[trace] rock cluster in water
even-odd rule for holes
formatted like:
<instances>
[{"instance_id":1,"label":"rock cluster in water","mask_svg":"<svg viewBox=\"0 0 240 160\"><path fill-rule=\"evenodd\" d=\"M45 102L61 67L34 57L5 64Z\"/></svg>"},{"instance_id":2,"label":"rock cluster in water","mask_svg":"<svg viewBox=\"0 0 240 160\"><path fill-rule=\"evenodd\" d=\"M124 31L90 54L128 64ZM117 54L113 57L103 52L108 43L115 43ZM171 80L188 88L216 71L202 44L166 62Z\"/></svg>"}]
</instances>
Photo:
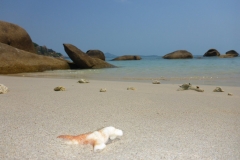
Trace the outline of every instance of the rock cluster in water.
<instances>
[{"instance_id":1,"label":"rock cluster in water","mask_svg":"<svg viewBox=\"0 0 240 160\"><path fill-rule=\"evenodd\" d=\"M234 50L227 51L226 54L221 55L216 49L210 49L202 56L205 57L213 57L215 56L221 58L231 58L239 56L239 54ZM165 59L184 59L193 58L193 55L189 52L185 50L178 50L176 51L175 51L171 53L167 54L162 57Z\"/></svg>"}]
</instances>

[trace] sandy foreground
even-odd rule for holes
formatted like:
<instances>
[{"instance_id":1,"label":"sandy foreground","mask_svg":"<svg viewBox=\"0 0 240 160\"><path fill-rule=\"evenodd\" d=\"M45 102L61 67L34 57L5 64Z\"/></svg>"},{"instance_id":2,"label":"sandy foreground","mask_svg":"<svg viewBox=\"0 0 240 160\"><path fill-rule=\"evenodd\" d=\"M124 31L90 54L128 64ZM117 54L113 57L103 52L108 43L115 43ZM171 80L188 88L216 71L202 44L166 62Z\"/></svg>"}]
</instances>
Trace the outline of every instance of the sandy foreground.
<instances>
[{"instance_id":1,"label":"sandy foreground","mask_svg":"<svg viewBox=\"0 0 240 160\"><path fill-rule=\"evenodd\" d=\"M206 91L202 93L194 91L176 91L179 85L173 84L159 84L131 82L101 81L91 81L87 84L83 84L77 83L78 79L60 79L16 77L0 76L0 83L8 87L10 91L6 94L0 94L0 159L8 160L17 159L41 159L45 160L52 159L60 160L69 159L95 159L100 160L155 159L179 159L238 160L240 159L240 87L221 87L226 91L219 93L212 90L217 86L199 86ZM108 126L113 126L122 130L124 134L123 137L108 143L106 149L98 153L94 153L91 145L69 145L60 139L55 138L59 135L66 134L76 135L96 130ZM52 89L58 86L64 86L67 90L57 92ZM106 88L108 92L99 92L100 88ZM127 87L135 87L136 91L128 90ZM227 96L229 91L234 96Z\"/></svg>"}]
</instances>

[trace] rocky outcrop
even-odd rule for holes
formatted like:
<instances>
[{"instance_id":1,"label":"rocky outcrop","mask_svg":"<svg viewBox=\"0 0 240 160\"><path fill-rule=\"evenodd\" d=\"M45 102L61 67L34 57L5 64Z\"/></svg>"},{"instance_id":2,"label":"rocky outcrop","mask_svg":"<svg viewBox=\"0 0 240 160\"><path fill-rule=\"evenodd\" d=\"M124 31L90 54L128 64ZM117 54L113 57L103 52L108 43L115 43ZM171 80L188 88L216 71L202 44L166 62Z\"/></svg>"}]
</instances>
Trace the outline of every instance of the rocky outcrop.
<instances>
[{"instance_id":1,"label":"rocky outcrop","mask_svg":"<svg viewBox=\"0 0 240 160\"><path fill-rule=\"evenodd\" d=\"M98 58L104 61L105 61L105 56L103 52L99 50L89 50L85 53L88 55L94 58Z\"/></svg>"},{"instance_id":2,"label":"rocky outcrop","mask_svg":"<svg viewBox=\"0 0 240 160\"><path fill-rule=\"evenodd\" d=\"M202 56L206 57L215 56L220 56L220 53L215 49L210 49Z\"/></svg>"},{"instance_id":3,"label":"rocky outcrop","mask_svg":"<svg viewBox=\"0 0 240 160\"><path fill-rule=\"evenodd\" d=\"M192 54L189 52L185 50L178 50L176 51L175 51L171 53L167 54L162 57L165 59L186 59L193 58Z\"/></svg>"},{"instance_id":4,"label":"rocky outcrop","mask_svg":"<svg viewBox=\"0 0 240 160\"><path fill-rule=\"evenodd\" d=\"M36 53L36 51L33 45L33 43L29 35L26 31L26 30L17 25L10 23L2 21L0 21L0 43L3 43L19 49L30 52L35 53Z\"/></svg>"},{"instance_id":5,"label":"rocky outcrop","mask_svg":"<svg viewBox=\"0 0 240 160\"><path fill-rule=\"evenodd\" d=\"M240 56L239 55L235 50L231 50L229 51L228 52L227 50L226 55L232 55L234 57Z\"/></svg>"},{"instance_id":6,"label":"rocky outcrop","mask_svg":"<svg viewBox=\"0 0 240 160\"><path fill-rule=\"evenodd\" d=\"M139 56L135 55L123 55L125 56L120 56L113 59L112 58L113 61L124 60L139 60L143 59Z\"/></svg>"},{"instance_id":7,"label":"rocky outcrop","mask_svg":"<svg viewBox=\"0 0 240 160\"><path fill-rule=\"evenodd\" d=\"M38 55L34 53L26 52L26 51L15 48L6 44L0 43L0 74L23 73L21 72L39 72L47 70L64 69L70 69L69 65L67 61L62 59L62 60L52 57Z\"/></svg>"},{"instance_id":8,"label":"rocky outcrop","mask_svg":"<svg viewBox=\"0 0 240 160\"><path fill-rule=\"evenodd\" d=\"M89 56L79 49L73 45L69 44L63 44L65 50L68 55L71 59L79 68L84 69L91 69L107 68L111 68L115 67L115 66L106 62L102 60L97 58L93 58Z\"/></svg>"}]
</instances>

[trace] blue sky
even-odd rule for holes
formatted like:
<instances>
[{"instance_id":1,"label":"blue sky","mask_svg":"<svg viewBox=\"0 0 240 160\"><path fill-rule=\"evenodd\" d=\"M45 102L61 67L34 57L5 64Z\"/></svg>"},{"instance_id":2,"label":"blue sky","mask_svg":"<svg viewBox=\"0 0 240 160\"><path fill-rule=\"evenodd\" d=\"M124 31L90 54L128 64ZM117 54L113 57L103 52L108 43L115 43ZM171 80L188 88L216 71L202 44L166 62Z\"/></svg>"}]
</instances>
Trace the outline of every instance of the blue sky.
<instances>
[{"instance_id":1,"label":"blue sky","mask_svg":"<svg viewBox=\"0 0 240 160\"><path fill-rule=\"evenodd\" d=\"M46 0L0 0L0 20L17 24L25 29L30 35L33 41L41 45L45 45L49 48L66 55L62 43L69 43L74 45L85 52L90 49L99 49L105 53L108 52L117 55L133 54L142 55L163 55L181 49L187 50L194 55L203 55L208 49L213 48L217 49L222 55L227 51L233 49L240 53L240 0L147 0Z\"/></svg>"}]
</instances>

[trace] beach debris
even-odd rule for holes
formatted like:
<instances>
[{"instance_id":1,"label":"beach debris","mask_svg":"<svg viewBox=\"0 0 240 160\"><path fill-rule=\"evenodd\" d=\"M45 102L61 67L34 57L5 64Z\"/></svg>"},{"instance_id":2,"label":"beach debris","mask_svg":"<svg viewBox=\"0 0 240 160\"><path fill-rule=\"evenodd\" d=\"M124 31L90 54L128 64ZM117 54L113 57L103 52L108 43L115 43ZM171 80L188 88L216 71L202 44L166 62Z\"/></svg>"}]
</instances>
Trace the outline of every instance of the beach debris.
<instances>
[{"instance_id":1,"label":"beach debris","mask_svg":"<svg viewBox=\"0 0 240 160\"><path fill-rule=\"evenodd\" d=\"M106 88L102 88L101 87L100 92L106 92L108 90Z\"/></svg>"},{"instance_id":2,"label":"beach debris","mask_svg":"<svg viewBox=\"0 0 240 160\"><path fill-rule=\"evenodd\" d=\"M217 87L212 91L215 92L224 92L224 89L223 91L221 87Z\"/></svg>"},{"instance_id":3,"label":"beach debris","mask_svg":"<svg viewBox=\"0 0 240 160\"><path fill-rule=\"evenodd\" d=\"M160 81L156 80L152 81L152 84L160 84Z\"/></svg>"},{"instance_id":4,"label":"beach debris","mask_svg":"<svg viewBox=\"0 0 240 160\"><path fill-rule=\"evenodd\" d=\"M128 87L127 90L137 90L133 87Z\"/></svg>"},{"instance_id":5,"label":"beach debris","mask_svg":"<svg viewBox=\"0 0 240 160\"><path fill-rule=\"evenodd\" d=\"M205 91L198 86L194 87L195 86L191 86L187 89L192 90L194 90L198 92L203 92Z\"/></svg>"},{"instance_id":6,"label":"beach debris","mask_svg":"<svg viewBox=\"0 0 240 160\"><path fill-rule=\"evenodd\" d=\"M116 127L109 126L93 132L82 134L76 136L70 135L61 135L56 138L61 138L68 141L71 144L88 144L93 145L93 148L94 152L98 152L103 150L106 146L106 145L109 140L113 140L123 135L123 131L119 129L114 128Z\"/></svg>"},{"instance_id":7,"label":"beach debris","mask_svg":"<svg viewBox=\"0 0 240 160\"><path fill-rule=\"evenodd\" d=\"M85 79L81 79L77 82L80 83L89 83L89 81Z\"/></svg>"},{"instance_id":8,"label":"beach debris","mask_svg":"<svg viewBox=\"0 0 240 160\"><path fill-rule=\"evenodd\" d=\"M178 87L181 87L176 90L179 91L190 90L194 90L198 92L203 92L205 91L198 86L192 86L192 84L190 83L186 84L188 83L186 83L184 84Z\"/></svg>"},{"instance_id":9,"label":"beach debris","mask_svg":"<svg viewBox=\"0 0 240 160\"><path fill-rule=\"evenodd\" d=\"M55 86L54 91L65 91L66 90L65 87L59 86L57 87L56 88Z\"/></svg>"},{"instance_id":10,"label":"beach debris","mask_svg":"<svg viewBox=\"0 0 240 160\"><path fill-rule=\"evenodd\" d=\"M228 96L233 96L233 94L232 93L228 93Z\"/></svg>"},{"instance_id":11,"label":"beach debris","mask_svg":"<svg viewBox=\"0 0 240 160\"><path fill-rule=\"evenodd\" d=\"M6 85L0 84L0 94L4 94L8 92L8 90L9 92L8 87L4 86Z\"/></svg>"},{"instance_id":12,"label":"beach debris","mask_svg":"<svg viewBox=\"0 0 240 160\"><path fill-rule=\"evenodd\" d=\"M188 90L188 89L191 85L189 82L188 84L186 83L184 84L178 87L181 87L176 90L179 91Z\"/></svg>"}]
</instances>

